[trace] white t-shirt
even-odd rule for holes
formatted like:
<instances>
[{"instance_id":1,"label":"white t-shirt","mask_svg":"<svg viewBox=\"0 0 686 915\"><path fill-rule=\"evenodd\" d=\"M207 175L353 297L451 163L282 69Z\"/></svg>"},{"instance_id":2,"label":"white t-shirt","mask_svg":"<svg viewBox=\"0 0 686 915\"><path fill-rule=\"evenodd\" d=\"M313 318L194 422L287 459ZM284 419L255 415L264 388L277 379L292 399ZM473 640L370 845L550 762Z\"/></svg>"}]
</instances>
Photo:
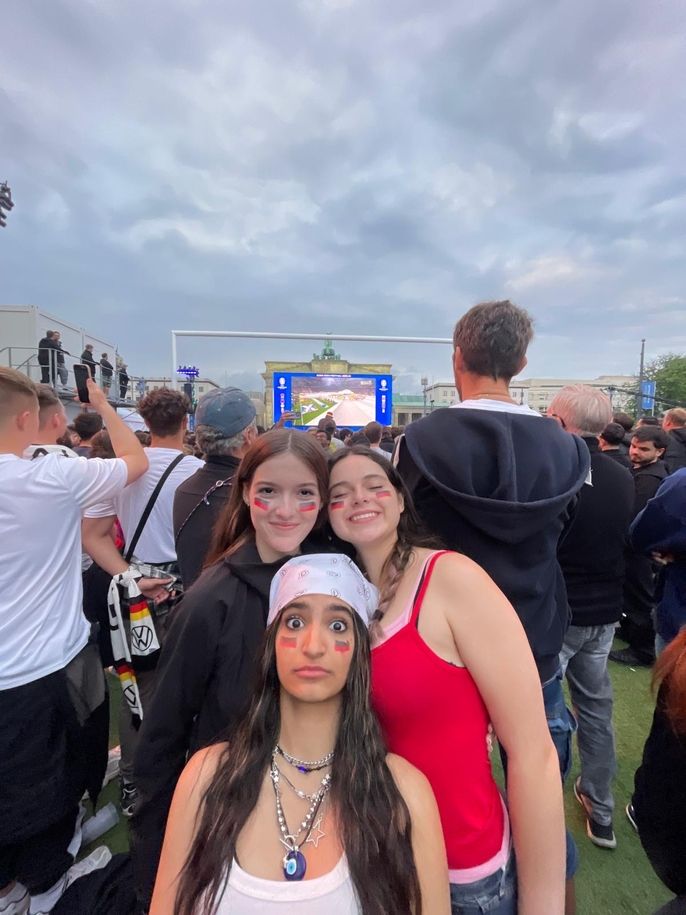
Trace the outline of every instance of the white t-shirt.
<instances>
[{"instance_id":1,"label":"white t-shirt","mask_svg":"<svg viewBox=\"0 0 686 915\"><path fill-rule=\"evenodd\" d=\"M186 455L173 470L165 482L135 549L135 558L148 563L168 563L176 560L173 523L173 506L175 490L186 479L204 465L204 462L193 456ZM120 493L114 500L105 501L88 509L84 517L91 518L117 516L123 531L126 544L130 543L150 497L163 473L169 465L181 452L175 449L159 448L144 448L150 465L146 473Z\"/></svg>"},{"instance_id":2,"label":"white t-shirt","mask_svg":"<svg viewBox=\"0 0 686 915\"><path fill-rule=\"evenodd\" d=\"M63 457L68 458L76 458L80 456L70 448L62 445L54 444L32 444L23 452L23 458L29 460L35 460L50 454L58 454ZM81 560L82 572L87 571L93 563L93 561L87 552L82 551Z\"/></svg>"},{"instance_id":3,"label":"white t-shirt","mask_svg":"<svg viewBox=\"0 0 686 915\"><path fill-rule=\"evenodd\" d=\"M392 454L384 450L377 445L371 445L370 450L378 454L379 454L385 458L390 461Z\"/></svg>"},{"instance_id":4,"label":"white t-shirt","mask_svg":"<svg viewBox=\"0 0 686 915\"><path fill-rule=\"evenodd\" d=\"M218 906L217 915L266 915L270 913L277 915L360 915L361 911L351 878L346 858L343 856L332 871L318 878L292 882L268 880L251 875L244 871L235 861L229 873L228 882Z\"/></svg>"},{"instance_id":5,"label":"white t-shirt","mask_svg":"<svg viewBox=\"0 0 686 915\"><path fill-rule=\"evenodd\" d=\"M80 458L65 460L60 454L50 454L32 462L8 453L0 457L0 541L2 552L0 564L0 691L27 684L65 667L86 644L91 629L82 612L81 550L81 518L83 510L105 498L112 498L126 486L127 468L124 461Z\"/></svg>"},{"instance_id":6,"label":"white t-shirt","mask_svg":"<svg viewBox=\"0 0 686 915\"><path fill-rule=\"evenodd\" d=\"M74 458L78 457L75 451L66 446L55 444L32 444L23 452L23 459L33 460L51 454L59 454L64 457L69 458Z\"/></svg>"},{"instance_id":7,"label":"white t-shirt","mask_svg":"<svg viewBox=\"0 0 686 915\"><path fill-rule=\"evenodd\" d=\"M484 410L495 412L503 412L535 416L541 418L541 414L527 405L512 403L484 398L479 398L459 402L451 405L450 409L461 408Z\"/></svg>"}]
</instances>

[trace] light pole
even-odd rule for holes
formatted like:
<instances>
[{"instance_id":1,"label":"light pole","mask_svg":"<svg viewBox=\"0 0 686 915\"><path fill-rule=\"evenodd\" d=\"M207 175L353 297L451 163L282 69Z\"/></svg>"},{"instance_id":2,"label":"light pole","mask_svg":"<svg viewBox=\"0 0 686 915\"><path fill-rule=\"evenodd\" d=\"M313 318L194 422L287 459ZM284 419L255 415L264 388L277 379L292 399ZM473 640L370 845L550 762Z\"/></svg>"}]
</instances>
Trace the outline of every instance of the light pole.
<instances>
[{"instance_id":1,"label":"light pole","mask_svg":"<svg viewBox=\"0 0 686 915\"><path fill-rule=\"evenodd\" d=\"M636 401L636 415L637 421L642 411L643 386L644 376L645 339L642 338L641 343L640 368L638 390Z\"/></svg>"},{"instance_id":2,"label":"light pole","mask_svg":"<svg viewBox=\"0 0 686 915\"><path fill-rule=\"evenodd\" d=\"M427 410L427 394L428 378L424 376L420 380L423 390L423 416L426 416Z\"/></svg>"}]
</instances>

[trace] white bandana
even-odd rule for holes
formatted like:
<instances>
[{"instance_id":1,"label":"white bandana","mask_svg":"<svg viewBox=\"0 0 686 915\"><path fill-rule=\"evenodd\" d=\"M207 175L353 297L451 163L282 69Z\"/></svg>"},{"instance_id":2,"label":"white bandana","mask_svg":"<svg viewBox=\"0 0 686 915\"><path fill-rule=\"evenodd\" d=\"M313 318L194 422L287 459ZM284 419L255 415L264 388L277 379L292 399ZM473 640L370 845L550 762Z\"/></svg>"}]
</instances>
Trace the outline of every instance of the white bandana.
<instances>
[{"instance_id":1,"label":"white bandana","mask_svg":"<svg viewBox=\"0 0 686 915\"><path fill-rule=\"evenodd\" d=\"M346 603L357 613L368 626L379 604L379 593L376 587L367 580L353 561L344 555L327 553L297 556L285 563L272 580L270 591L270 608L266 625L271 624L283 608L304 595L323 595L335 597Z\"/></svg>"}]
</instances>

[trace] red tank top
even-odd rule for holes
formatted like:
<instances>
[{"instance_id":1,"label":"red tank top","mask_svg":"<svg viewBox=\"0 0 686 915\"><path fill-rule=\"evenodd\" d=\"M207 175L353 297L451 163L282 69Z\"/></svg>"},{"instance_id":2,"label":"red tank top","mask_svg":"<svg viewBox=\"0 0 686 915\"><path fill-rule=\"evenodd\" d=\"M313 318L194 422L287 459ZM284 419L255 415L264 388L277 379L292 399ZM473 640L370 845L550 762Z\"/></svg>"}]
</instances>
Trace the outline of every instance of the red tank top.
<instances>
[{"instance_id":1,"label":"red tank top","mask_svg":"<svg viewBox=\"0 0 686 915\"><path fill-rule=\"evenodd\" d=\"M450 870L460 870L479 866L494 857L501 848L505 828L503 804L492 774L487 745L489 717L477 687L467 669L452 664L437 656L418 634L419 613L437 560L444 552L431 556L416 596L408 623L372 651L372 702L381 724L388 749L407 760L423 772L432 786L440 814Z\"/></svg>"}]
</instances>

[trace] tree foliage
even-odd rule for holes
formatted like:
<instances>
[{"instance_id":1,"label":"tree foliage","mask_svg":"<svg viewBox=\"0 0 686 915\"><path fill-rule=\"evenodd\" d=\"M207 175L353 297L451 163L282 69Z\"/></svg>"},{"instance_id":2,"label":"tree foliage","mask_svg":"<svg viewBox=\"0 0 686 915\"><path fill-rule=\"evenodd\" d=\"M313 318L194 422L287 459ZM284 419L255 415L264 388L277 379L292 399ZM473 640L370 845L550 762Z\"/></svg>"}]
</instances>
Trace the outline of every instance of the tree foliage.
<instances>
[{"instance_id":1,"label":"tree foliage","mask_svg":"<svg viewBox=\"0 0 686 915\"><path fill-rule=\"evenodd\" d=\"M673 405L686 406L686 355L669 353L658 357L649 362L645 368L645 377L656 382L656 396L663 399L668 403L656 405L665 409Z\"/></svg>"}]
</instances>

